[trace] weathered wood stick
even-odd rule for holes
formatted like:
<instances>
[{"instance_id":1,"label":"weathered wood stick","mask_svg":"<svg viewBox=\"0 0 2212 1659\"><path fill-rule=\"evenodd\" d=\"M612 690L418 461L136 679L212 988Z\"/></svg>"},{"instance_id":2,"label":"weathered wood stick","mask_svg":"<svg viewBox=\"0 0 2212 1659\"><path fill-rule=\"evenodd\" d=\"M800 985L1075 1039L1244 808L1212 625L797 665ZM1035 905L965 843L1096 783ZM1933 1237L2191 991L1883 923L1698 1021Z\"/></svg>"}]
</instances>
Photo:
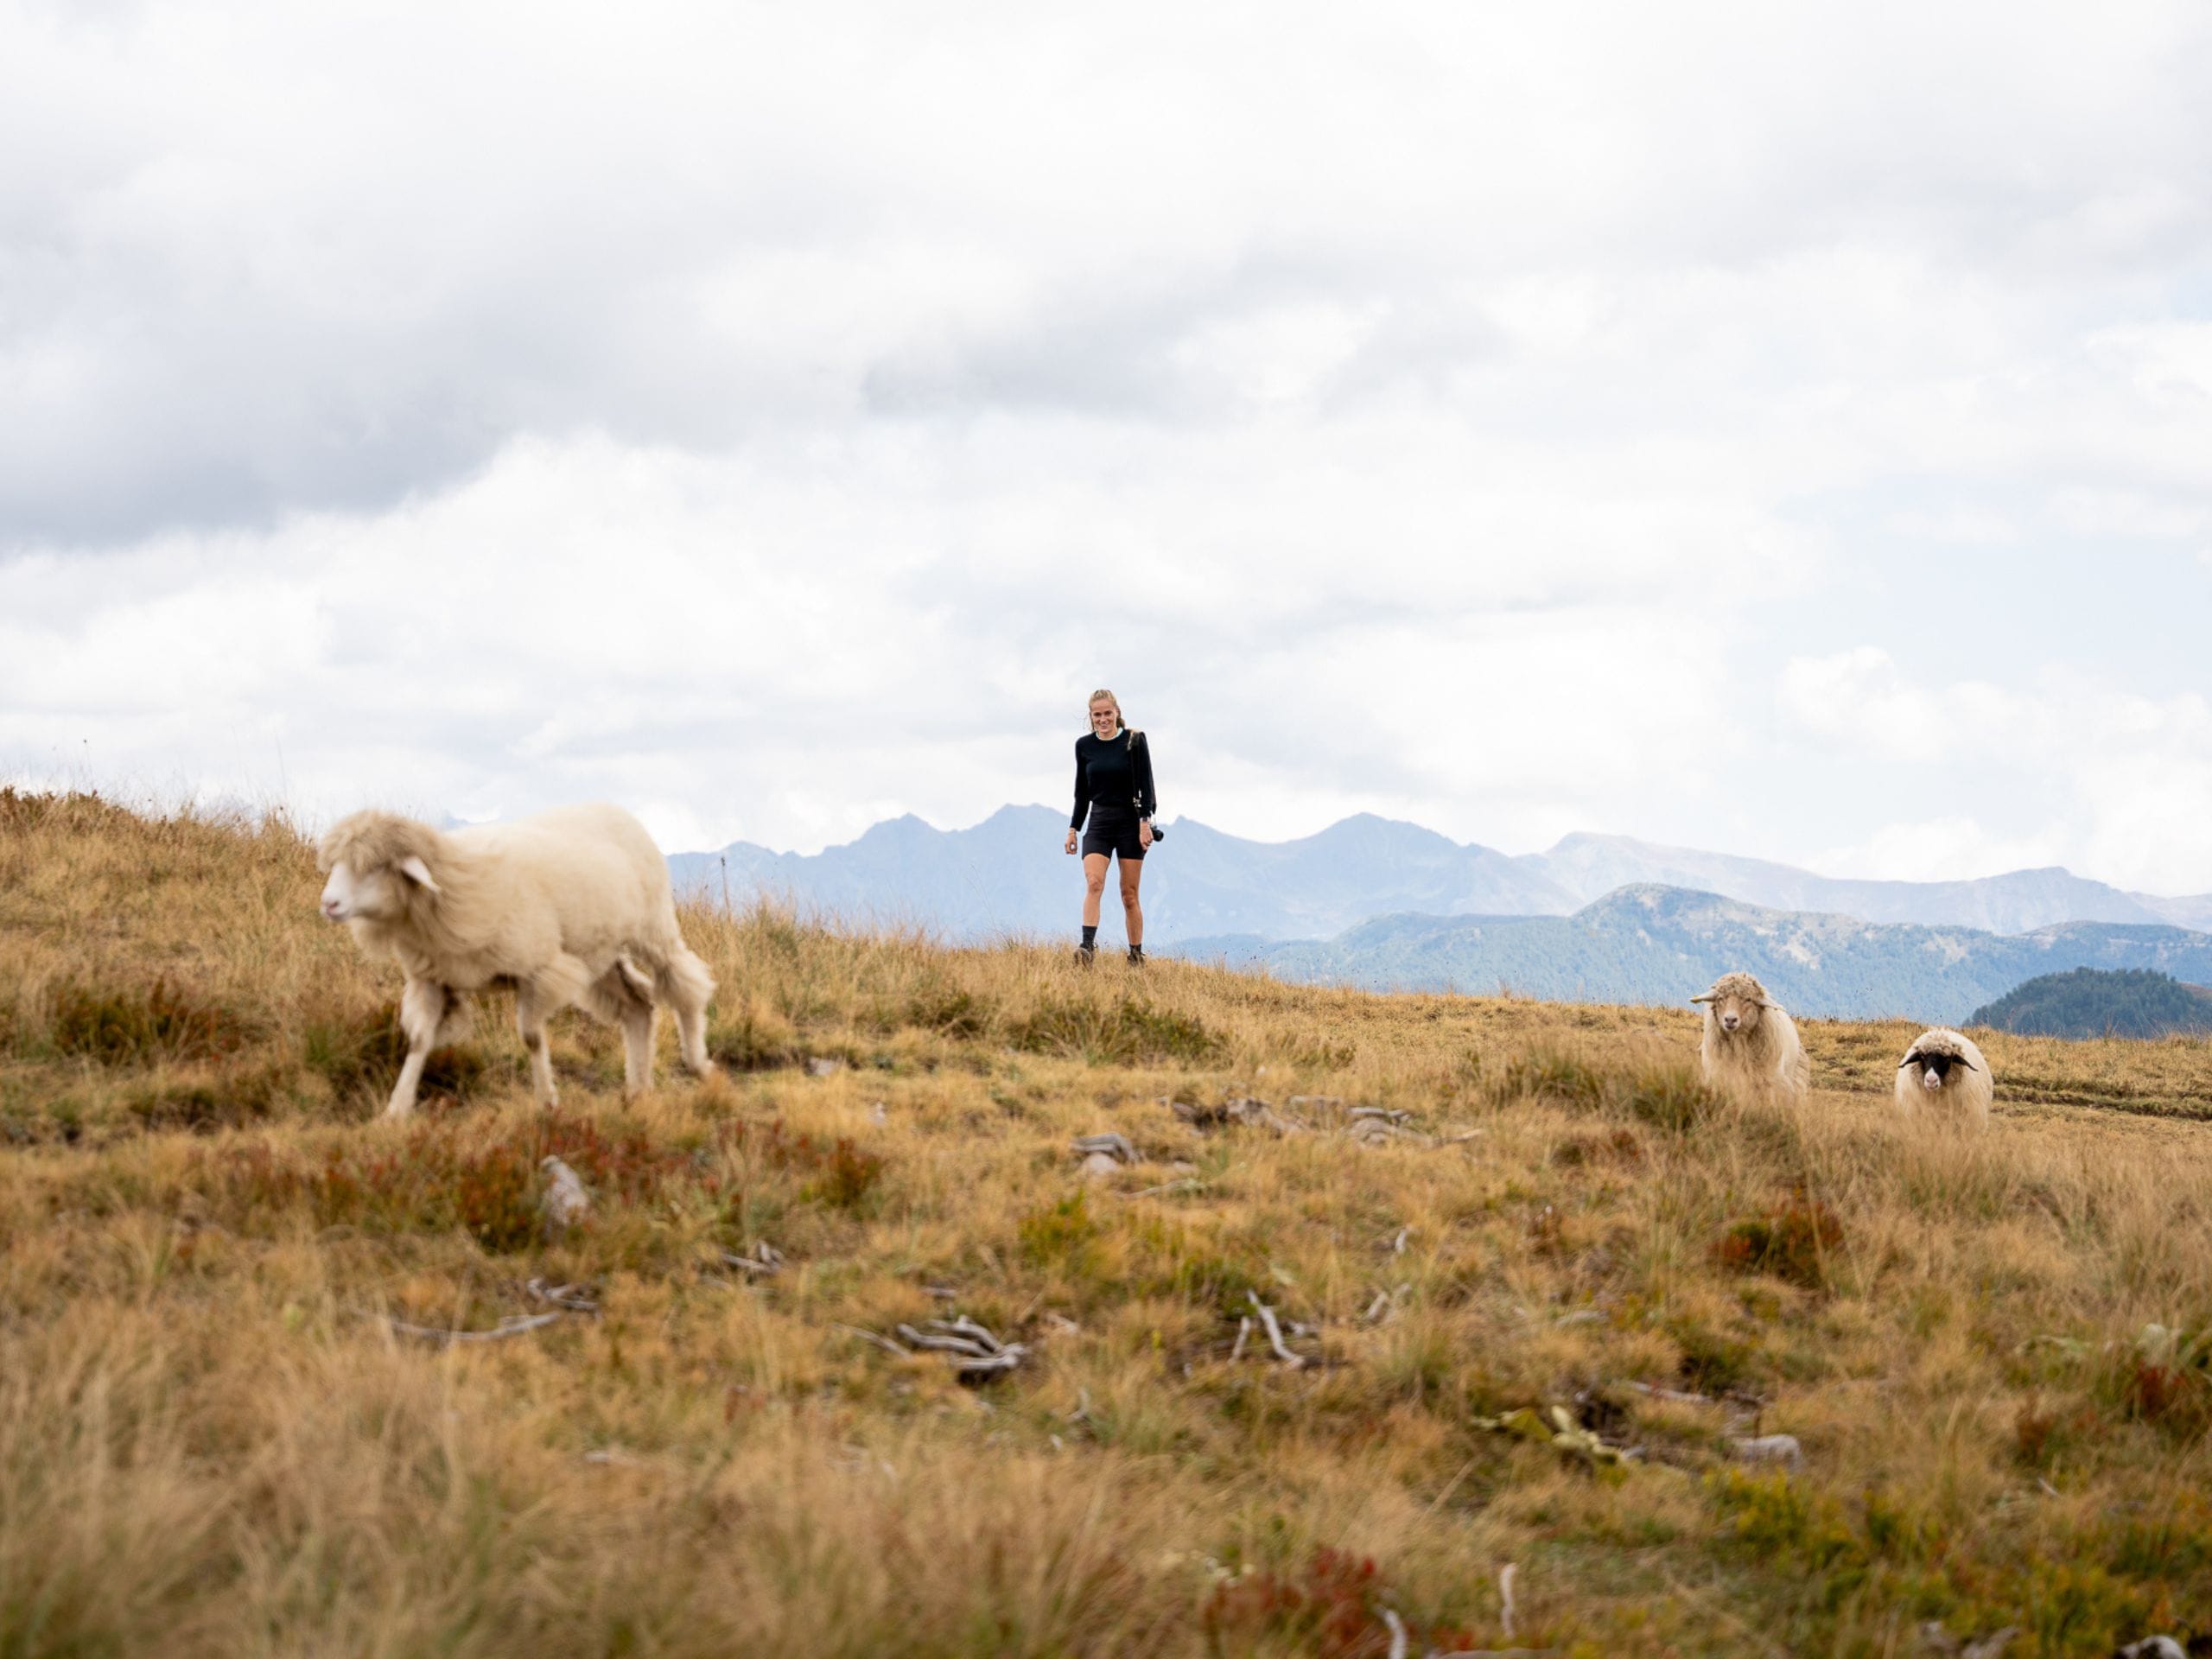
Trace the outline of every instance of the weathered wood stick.
<instances>
[{"instance_id":1,"label":"weathered wood stick","mask_svg":"<svg viewBox=\"0 0 2212 1659\"><path fill-rule=\"evenodd\" d=\"M1306 1363L1303 1357L1287 1348L1274 1311L1257 1297L1255 1291L1248 1290L1248 1299L1253 1303L1274 1355L1293 1370L1300 1368Z\"/></svg>"},{"instance_id":2,"label":"weathered wood stick","mask_svg":"<svg viewBox=\"0 0 2212 1659\"><path fill-rule=\"evenodd\" d=\"M486 1331L470 1331L424 1326L389 1316L382 1316L386 1325L396 1333L444 1344L476 1343L499 1340L542 1328L560 1320L562 1313L557 1311L537 1315L512 1317L503 1319L496 1328Z\"/></svg>"}]
</instances>

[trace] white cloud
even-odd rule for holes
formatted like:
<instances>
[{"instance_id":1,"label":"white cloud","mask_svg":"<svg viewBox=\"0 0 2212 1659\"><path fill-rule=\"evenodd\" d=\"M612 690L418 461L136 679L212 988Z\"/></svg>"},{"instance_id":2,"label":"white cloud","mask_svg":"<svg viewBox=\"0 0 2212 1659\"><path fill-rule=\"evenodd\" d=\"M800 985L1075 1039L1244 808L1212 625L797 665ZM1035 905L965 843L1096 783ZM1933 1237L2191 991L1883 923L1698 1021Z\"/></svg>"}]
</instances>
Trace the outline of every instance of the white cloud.
<instances>
[{"instance_id":1,"label":"white cloud","mask_svg":"<svg viewBox=\"0 0 2212 1659\"><path fill-rule=\"evenodd\" d=\"M1890 762L1889 814L1864 840L1822 855L1822 867L1841 873L1909 879L1953 879L2029 865L2060 864L2125 887L2164 893L2212 888L2212 863L2202 830L2212 811L2212 704L2197 692L2153 699L2068 674L2048 673L2032 691L2007 694L1986 684L1909 676L1880 648L1863 647L1827 658L1793 660L1784 671L1780 704L1799 733L1827 742L1835 753L1865 753Z\"/></svg>"},{"instance_id":2,"label":"white cloud","mask_svg":"<svg viewBox=\"0 0 2212 1659\"><path fill-rule=\"evenodd\" d=\"M1159 731L1171 805L1251 834L1294 833L1360 807L1515 846L1583 826L1942 866L2044 846L2212 887L2183 829L2197 758L2182 702L2162 692L2134 730L2126 689L2155 687L2144 638L2090 637L2067 559L2133 548L2145 620L2186 622L2174 575L2211 523L2212 129L2202 118L2212 16L2187 1L1815 9L1692 5L1033 8L439 7L186 0L158 8L16 8L0 24L0 766L302 794L323 809L378 795L489 813L589 790L643 803L664 838L820 845L895 809L970 820L1007 798L1059 798L1071 700L1105 678ZM1923 573L2003 547L2018 574L1972 597L2006 620L1963 652L1919 591ZM1897 766L1961 764L1961 740L2039 759L1977 774L1973 810L1888 812L1880 798ZM2081 676L2121 740L2069 723L2057 671Z\"/></svg>"},{"instance_id":3,"label":"white cloud","mask_svg":"<svg viewBox=\"0 0 2212 1659\"><path fill-rule=\"evenodd\" d=\"M1083 425L1090 448L1139 456L1147 486L1133 498L1102 490L1073 443L1055 450L1029 429L991 428L760 457L636 451L602 439L516 445L469 482L386 513L303 515L264 534L181 535L87 561L36 555L0 566L0 752L22 767L74 764L85 745L112 777L188 777L264 799L286 781L311 816L379 798L478 816L591 793L646 800L664 836L819 846L901 806L957 823L1011 799L1060 798L1082 696L1098 677L1122 683L1141 721L1164 725L1173 808L1263 832L1302 833L1352 809L1390 810L1475 831L1548 826L1663 774L1667 733L1713 709L1732 604L1679 600L1669 542L1763 534L1699 499L1623 500L1598 511L1532 489L1497 500L1423 468L1443 434L1395 426L1381 439L1347 428L1335 459L1230 495L1258 505L1228 513L1211 492L1260 461L1241 439L1166 443Z\"/></svg>"},{"instance_id":4,"label":"white cloud","mask_svg":"<svg viewBox=\"0 0 2212 1659\"><path fill-rule=\"evenodd\" d=\"M1885 649L1863 645L1827 657L1792 658L1782 674L1779 706L1801 728L1885 760L1926 761L1952 757L2002 742L2020 713L2017 699L1994 684L1972 680L1931 687L1907 677ZM1928 620L1928 650L1940 659L1950 657L1953 636L1948 618Z\"/></svg>"},{"instance_id":5,"label":"white cloud","mask_svg":"<svg viewBox=\"0 0 2212 1659\"><path fill-rule=\"evenodd\" d=\"M2065 528L2077 535L2100 539L2170 540L2192 538L2212 521L2212 507L2159 498L2134 491L2078 489L2059 493L2051 504L2054 515Z\"/></svg>"},{"instance_id":6,"label":"white cloud","mask_svg":"<svg viewBox=\"0 0 2212 1659\"><path fill-rule=\"evenodd\" d=\"M1840 876L1905 880L1963 880L2024 868L2039 868L2063 862L2073 850L2053 833L2016 839L1993 833L1972 817L1952 816L1926 820L1885 824L1859 844L1825 850L1815 861L1818 868Z\"/></svg>"}]
</instances>

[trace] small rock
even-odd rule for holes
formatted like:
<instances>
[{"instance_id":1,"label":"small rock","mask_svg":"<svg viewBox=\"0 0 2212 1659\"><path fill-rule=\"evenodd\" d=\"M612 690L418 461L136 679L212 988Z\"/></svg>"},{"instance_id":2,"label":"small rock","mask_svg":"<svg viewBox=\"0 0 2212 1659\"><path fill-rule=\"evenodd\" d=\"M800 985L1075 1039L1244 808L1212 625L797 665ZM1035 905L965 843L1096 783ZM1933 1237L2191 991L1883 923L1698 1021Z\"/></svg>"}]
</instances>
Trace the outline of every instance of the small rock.
<instances>
[{"instance_id":1,"label":"small rock","mask_svg":"<svg viewBox=\"0 0 2212 1659\"><path fill-rule=\"evenodd\" d=\"M1131 1165L1140 1160L1134 1147L1125 1137L1116 1133L1106 1133L1078 1137L1072 1142L1075 1152L1079 1155L1090 1156L1103 1155Z\"/></svg>"},{"instance_id":2,"label":"small rock","mask_svg":"<svg viewBox=\"0 0 2212 1659\"><path fill-rule=\"evenodd\" d=\"M548 1156L540 1162L548 1184L539 1203L548 1235L557 1235L584 1219L590 1209L590 1197L575 1171L557 1156Z\"/></svg>"},{"instance_id":3,"label":"small rock","mask_svg":"<svg viewBox=\"0 0 2212 1659\"><path fill-rule=\"evenodd\" d=\"M1095 1152L1084 1157L1080 1166L1083 1173L1092 1179L1101 1179L1115 1175L1122 1166L1118 1160L1110 1154L1103 1152Z\"/></svg>"},{"instance_id":4,"label":"small rock","mask_svg":"<svg viewBox=\"0 0 2212 1659\"><path fill-rule=\"evenodd\" d=\"M1794 1466L1802 1463L1802 1448L1797 1438L1788 1434L1773 1434L1765 1436L1736 1438L1730 1441L1731 1452L1738 1460L1748 1463L1781 1463Z\"/></svg>"},{"instance_id":5,"label":"small rock","mask_svg":"<svg viewBox=\"0 0 2212 1659\"><path fill-rule=\"evenodd\" d=\"M825 1077L834 1074L842 1068L842 1061L833 1057L817 1056L807 1059L805 1069L808 1075L817 1077Z\"/></svg>"},{"instance_id":6,"label":"small rock","mask_svg":"<svg viewBox=\"0 0 2212 1659\"><path fill-rule=\"evenodd\" d=\"M870 1112L871 1120L874 1124L880 1125L887 1122L887 1111L885 1103L878 1102L872 1105Z\"/></svg>"},{"instance_id":7,"label":"small rock","mask_svg":"<svg viewBox=\"0 0 2212 1659\"><path fill-rule=\"evenodd\" d=\"M2188 1650L2172 1637L2159 1633L2119 1648L2116 1651L2119 1659L2188 1659Z\"/></svg>"}]
</instances>

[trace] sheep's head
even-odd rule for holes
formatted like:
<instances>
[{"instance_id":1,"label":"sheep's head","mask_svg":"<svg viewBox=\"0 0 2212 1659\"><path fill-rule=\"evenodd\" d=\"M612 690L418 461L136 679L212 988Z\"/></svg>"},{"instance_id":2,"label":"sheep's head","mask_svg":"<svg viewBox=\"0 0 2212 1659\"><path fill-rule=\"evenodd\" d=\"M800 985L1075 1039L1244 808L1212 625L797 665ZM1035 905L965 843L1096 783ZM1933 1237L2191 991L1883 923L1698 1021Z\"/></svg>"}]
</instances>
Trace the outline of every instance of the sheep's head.
<instances>
[{"instance_id":1,"label":"sheep's head","mask_svg":"<svg viewBox=\"0 0 2212 1659\"><path fill-rule=\"evenodd\" d=\"M1956 1033L1942 1030L1925 1032L1908 1051L1898 1069L1916 1068L1920 1085L1929 1093L1940 1092L1949 1081L1954 1067L1964 1073L1977 1069L1966 1053L1962 1040Z\"/></svg>"},{"instance_id":2,"label":"sheep's head","mask_svg":"<svg viewBox=\"0 0 2212 1659\"><path fill-rule=\"evenodd\" d=\"M1693 1003L1709 1005L1711 1018L1723 1032L1732 1035L1747 1034L1757 1029L1764 1012L1775 1007L1759 981L1749 973L1733 972L1720 976L1707 993L1692 999Z\"/></svg>"},{"instance_id":3,"label":"sheep's head","mask_svg":"<svg viewBox=\"0 0 2212 1659\"><path fill-rule=\"evenodd\" d=\"M391 921L407 912L422 896L441 891L429 865L436 849L436 832L416 822L387 813L364 810L341 821L325 835L318 847L318 864L328 875L321 899L321 914L332 922Z\"/></svg>"}]
</instances>

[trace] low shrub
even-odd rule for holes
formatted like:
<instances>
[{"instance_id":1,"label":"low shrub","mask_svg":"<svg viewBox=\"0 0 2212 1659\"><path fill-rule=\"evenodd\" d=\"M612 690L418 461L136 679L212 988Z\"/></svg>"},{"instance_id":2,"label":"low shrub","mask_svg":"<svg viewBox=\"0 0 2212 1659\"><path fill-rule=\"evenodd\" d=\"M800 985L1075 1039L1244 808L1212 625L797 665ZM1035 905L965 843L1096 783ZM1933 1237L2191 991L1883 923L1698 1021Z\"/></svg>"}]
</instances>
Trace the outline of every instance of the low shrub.
<instances>
[{"instance_id":1,"label":"low shrub","mask_svg":"<svg viewBox=\"0 0 2212 1659\"><path fill-rule=\"evenodd\" d=\"M408 1042L399 1023L399 1006L394 1000L363 1014L326 1013L309 1018L304 1030L302 1059L309 1070L325 1079L341 1097L365 1090L380 1096L390 1090L408 1053ZM493 1068L474 1046L447 1046L434 1049L428 1056L418 1087L424 1099L445 1097L463 1103L480 1092Z\"/></svg>"},{"instance_id":2,"label":"low shrub","mask_svg":"<svg viewBox=\"0 0 2212 1659\"><path fill-rule=\"evenodd\" d=\"M2077 1402L2069 1409L2056 1405L2046 1407L2032 1397L2022 1404L2014 1421L2014 1454L2024 1465L2038 1470L2045 1469L2068 1452L2082 1445L2102 1429L2104 1424L2092 1406Z\"/></svg>"},{"instance_id":3,"label":"low shrub","mask_svg":"<svg viewBox=\"0 0 2212 1659\"><path fill-rule=\"evenodd\" d=\"M188 1077L158 1082L133 1091L126 1099L127 1109L149 1130L185 1130L199 1133L245 1126L268 1119L277 1103L283 1099L296 1074L283 1067L261 1066L232 1070L211 1077Z\"/></svg>"},{"instance_id":4,"label":"low shrub","mask_svg":"<svg viewBox=\"0 0 2212 1659\"><path fill-rule=\"evenodd\" d=\"M1760 1215L1735 1222L1713 1245L1711 1255L1718 1265L1734 1272L1768 1274L1807 1288L1827 1287L1831 1262L1843 1243L1844 1233L1840 1220L1825 1203L1800 1197L1781 1203Z\"/></svg>"},{"instance_id":5,"label":"low shrub","mask_svg":"<svg viewBox=\"0 0 2212 1659\"><path fill-rule=\"evenodd\" d=\"M748 997L732 1011L711 1018L706 1043L712 1060L729 1071L747 1072L779 1069L796 1065L801 1056L795 1029L787 1020Z\"/></svg>"},{"instance_id":6,"label":"low shrub","mask_svg":"<svg viewBox=\"0 0 2212 1659\"><path fill-rule=\"evenodd\" d=\"M632 1203L656 1202L677 1179L712 1187L705 1160L695 1149L658 1146L641 1129L607 1131L588 1121L548 1117L507 1138L471 1146L448 1125L424 1124L398 1147L334 1146L318 1166L284 1159L264 1145L238 1148L221 1160L216 1178L244 1211L265 1212L304 1204L319 1226L347 1225L380 1233L464 1231L488 1252L511 1253L529 1248L540 1234L541 1161L550 1155L567 1161L596 1198L617 1195Z\"/></svg>"},{"instance_id":7,"label":"low shrub","mask_svg":"<svg viewBox=\"0 0 2212 1659\"><path fill-rule=\"evenodd\" d=\"M722 1142L779 1170L798 1172L807 1178L802 1195L848 1211L858 1211L879 1185L885 1169L884 1160L843 1136L829 1139L806 1134L792 1135L780 1118L756 1123L733 1122L723 1127Z\"/></svg>"},{"instance_id":8,"label":"low shrub","mask_svg":"<svg viewBox=\"0 0 2212 1659\"><path fill-rule=\"evenodd\" d=\"M1028 1211L1017 1223L1017 1236L1023 1257L1032 1267L1062 1265L1079 1274L1088 1273L1103 1229L1090 1211L1087 1192L1079 1191L1047 1206Z\"/></svg>"},{"instance_id":9,"label":"low shrub","mask_svg":"<svg viewBox=\"0 0 2212 1659\"><path fill-rule=\"evenodd\" d=\"M988 1005L964 988L938 983L915 992L907 1000L899 1023L935 1032L956 1040L969 1040L985 1036L992 1027L992 1011Z\"/></svg>"},{"instance_id":10,"label":"low shrub","mask_svg":"<svg viewBox=\"0 0 2212 1659\"><path fill-rule=\"evenodd\" d=\"M228 1058L244 1048L252 1035L247 1022L234 1011L198 995L164 976L149 985L111 987L67 980L54 988L45 1039L58 1053L108 1065L204 1062Z\"/></svg>"},{"instance_id":11,"label":"low shrub","mask_svg":"<svg viewBox=\"0 0 2212 1659\"><path fill-rule=\"evenodd\" d=\"M1163 1009L1140 997L1115 1001L1047 1001L1017 1025L1010 1036L1014 1046L1025 1051L1078 1058L1091 1065L1133 1065L1166 1060L1202 1062L1216 1057L1224 1045L1198 1018Z\"/></svg>"},{"instance_id":12,"label":"low shrub","mask_svg":"<svg viewBox=\"0 0 2212 1659\"><path fill-rule=\"evenodd\" d=\"M2202 1369L2134 1357L2123 1373L2120 1388L2121 1407L2127 1418L2158 1427L2183 1440L2194 1440L2212 1427L2212 1381Z\"/></svg>"},{"instance_id":13,"label":"low shrub","mask_svg":"<svg viewBox=\"0 0 2212 1659\"><path fill-rule=\"evenodd\" d=\"M1670 1133L1685 1133L1712 1116L1721 1103L1694 1070L1679 1064L1593 1059L1565 1051L1539 1051L1511 1058L1491 1089L1491 1099L1500 1105L1518 1100L1548 1099L1590 1111L1628 1117Z\"/></svg>"},{"instance_id":14,"label":"low shrub","mask_svg":"<svg viewBox=\"0 0 2212 1659\"><path fill-rule=\"evenodd\" d=\"M1427 1626L1401 1617L1408 1646L1399 1647L1383 1612L1390 1605L1388 1584L1372 1560L1325 1548L1315 1550L1300 1573L1281 1573L1260 1567L1238 1573L1217 1586L1201 1615L1211 1649L1217 1652L1268 1637L1323 1659L1378 1659L1396 1651L1463 1650L1478 1645L1471 1632L1445 1625Z\"/></svg>"}]
</instances>

